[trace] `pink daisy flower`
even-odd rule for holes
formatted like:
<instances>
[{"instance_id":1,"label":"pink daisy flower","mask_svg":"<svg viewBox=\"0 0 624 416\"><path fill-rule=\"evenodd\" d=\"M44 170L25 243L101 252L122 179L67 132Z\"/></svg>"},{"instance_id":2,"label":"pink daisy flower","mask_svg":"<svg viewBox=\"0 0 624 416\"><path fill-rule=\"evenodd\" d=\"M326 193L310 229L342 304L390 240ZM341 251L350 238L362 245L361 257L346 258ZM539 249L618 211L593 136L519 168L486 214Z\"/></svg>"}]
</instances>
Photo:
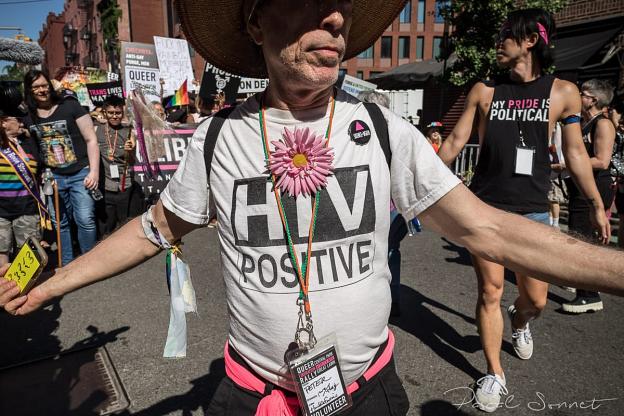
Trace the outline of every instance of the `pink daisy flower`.
<instances>
[{"instance_id":1,"label":"pink daisy flower","mask_svg":"<svg viewBox=\"0 0 624 416\"><path fill-rule=\"evenodd\" d=\"M317 135L308 128L303 129L295 128L293 133L284 127L283 141L271 141L275 148L274 152L269 157L268 166L272 174L278 179L275 185L284 193L286 192L290 195L295 197L300 194L311 195L327 185L327 176L331 174L333 170L332 162L334 157L333 150L326 145L326 141L321 135Z\"/></svg>"}]
</instances>

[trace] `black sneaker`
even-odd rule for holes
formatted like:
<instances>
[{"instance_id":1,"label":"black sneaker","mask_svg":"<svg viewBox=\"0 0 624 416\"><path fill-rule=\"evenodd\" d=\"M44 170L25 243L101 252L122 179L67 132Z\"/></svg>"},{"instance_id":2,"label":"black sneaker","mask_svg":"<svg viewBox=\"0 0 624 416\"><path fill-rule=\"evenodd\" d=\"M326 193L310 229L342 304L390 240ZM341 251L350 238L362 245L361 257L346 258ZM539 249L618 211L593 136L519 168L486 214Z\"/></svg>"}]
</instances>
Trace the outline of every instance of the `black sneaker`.
<instances>
[{"instance_id":1,"label":"black sneaker","mask_svg":"<svg viewBox=\"0 0 624 416\"><path fill-rule=\"evenodd\" d=\"M562 304L562 308L565 312L577 314L589 312L594 312L599 311L603 309L603 304L601 300L600 296L594 296L590 297L582 296L577 295L574 300L570 302Z\"/></svg>"}]
</instances>

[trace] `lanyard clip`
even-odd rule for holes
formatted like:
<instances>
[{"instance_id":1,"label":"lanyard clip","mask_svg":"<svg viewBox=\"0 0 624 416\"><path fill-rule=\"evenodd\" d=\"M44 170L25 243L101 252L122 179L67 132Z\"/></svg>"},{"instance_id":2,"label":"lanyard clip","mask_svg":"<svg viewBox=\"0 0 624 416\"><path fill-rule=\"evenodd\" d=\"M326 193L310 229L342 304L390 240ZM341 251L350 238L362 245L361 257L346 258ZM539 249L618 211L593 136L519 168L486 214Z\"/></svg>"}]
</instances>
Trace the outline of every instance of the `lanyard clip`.
<instances>
[{"instance_id":1,"label":"lanyard clip","mask_svg":"<svg viewBox=\"0 0 624 416\"><path fill-rule=\"evenodd\" d=\"M300 349L313 349L317 341L313 331L313 323L311 313L305 310L305 301L301 298L297 298L297 304L299 307L297 329L295 335L295 341Z\"/></svg>"}]
</instances>

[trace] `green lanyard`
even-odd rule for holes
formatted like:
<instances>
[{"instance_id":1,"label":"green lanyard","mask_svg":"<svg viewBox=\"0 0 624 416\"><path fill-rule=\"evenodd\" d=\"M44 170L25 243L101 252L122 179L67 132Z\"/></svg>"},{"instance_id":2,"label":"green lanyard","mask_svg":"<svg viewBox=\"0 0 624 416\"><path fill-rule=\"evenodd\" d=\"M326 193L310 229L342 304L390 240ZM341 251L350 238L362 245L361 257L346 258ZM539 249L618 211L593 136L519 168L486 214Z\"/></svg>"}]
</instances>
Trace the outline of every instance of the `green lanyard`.
<instances>
[{"instance_id":1,"label":"green lanyard","mask_svg":"<svg viewBox=\"0 0 624 416\"><path fill-rule=\"evenodd\" d=\"M307 316L311 315L310 305L308 296L309 286L309 264L313 239L317 222L318 207L320 202L320 192L315 192L314 201L312 208L312 218L310 222L307 255L302 259L302 263L300 268L295 246L294 246L287 217L283 206L281 193L276 185L277 181L275 175L271 174L271 179L278 208L287 239L287 244L289 255L296 271L300 287L299 300L303 302ZM265 110L262 99L259 108L259 116L260 130L265 158L268 165L270 153L269 149L265 118ZM325 136L327 146L329 142L335 106L335 99L332 95L331 104L330 117Z\"/></svg>"}]
</instances>

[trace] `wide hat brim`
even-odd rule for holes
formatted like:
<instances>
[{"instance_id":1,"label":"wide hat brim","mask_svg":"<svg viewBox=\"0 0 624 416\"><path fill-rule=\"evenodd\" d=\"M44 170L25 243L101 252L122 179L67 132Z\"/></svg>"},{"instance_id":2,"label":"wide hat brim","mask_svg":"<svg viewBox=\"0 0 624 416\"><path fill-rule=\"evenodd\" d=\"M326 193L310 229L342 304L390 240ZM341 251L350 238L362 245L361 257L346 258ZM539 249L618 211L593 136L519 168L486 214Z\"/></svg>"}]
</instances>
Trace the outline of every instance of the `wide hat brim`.
<instances>
[{"instance_id":1,"label":"wide hat brim","mask_svg":"<svg viewBox=\"0 0 624 416\"><path fill-rule=\"evenodd\" d=\"M268 76L261 50L252 40L246 30L246 19L243 15L243 0L177 0L175 3L185 36L193 48L208 62L220 69L241 76L255 78L264 78ZM388 27L403 8L407 0L353 0L352 24L350 30L344 60L352 58L371 46Z\"/></svg>"}]
</instances>

